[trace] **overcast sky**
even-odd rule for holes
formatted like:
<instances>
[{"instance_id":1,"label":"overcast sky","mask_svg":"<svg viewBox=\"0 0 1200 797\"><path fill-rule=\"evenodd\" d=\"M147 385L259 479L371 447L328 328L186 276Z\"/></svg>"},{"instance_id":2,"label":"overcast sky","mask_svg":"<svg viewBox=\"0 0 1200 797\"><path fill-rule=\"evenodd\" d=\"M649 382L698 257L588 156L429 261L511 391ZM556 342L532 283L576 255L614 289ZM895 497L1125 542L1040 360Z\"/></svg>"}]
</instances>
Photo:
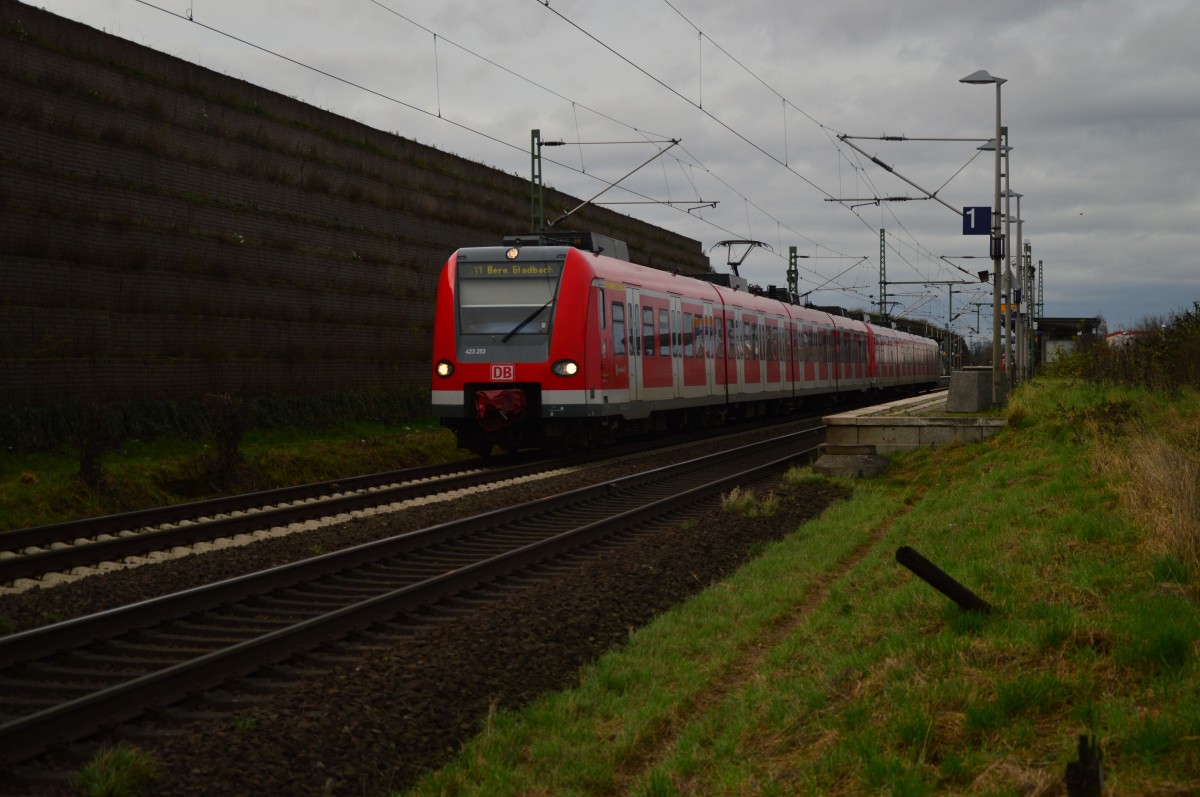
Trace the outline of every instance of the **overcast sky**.
<instances>
[{"instance_id":1,"label":"overcast sky","mask_svg":"<svg viewBox=\"0 0 1200 797\"><path fill-rule=\"evenodd\" d=\"M995 87L958 81L981 68L1006 79L1001 89L1003 123L1009 127L1011 190L1020 194L1024 237L1044 267L1046 316L1104 316L1111 331L1200 302L1200 49L1200 4L1192 0L1010 0L1004 3L860 0L489 0L155 0L157 8L131 0L50 0L48 10L368 124L527 177L531 128L568 145L544 150L544 183L585 199L650 159L672 138L681 142L600 198L598 202L673 201L676 205L618 204L615 208L701 241L718 269L727 269L726 239L756 239L770 245L748 253L740 271L754 283L785 285L788 246L802 254L800 287L815 303L872 308L878 299L880 228L886 230L888 279L897 282L968 280L943 257L971 273L990 267L986 236L964 236L957 208L993 205L994 155L976 150L995 131ZM903 314L945 324L950 308L946 285L896 284L889 289ZM854 138L855 144L942 200L874 201L876 197L924 196L838 139L839 134L973 140L969 141L888 141ZM990 301L990 287L953 285L954 329L973 338L976 301ZM242 39L376 92L366 92L229 38Z\"/></svg>"}]
</instances>

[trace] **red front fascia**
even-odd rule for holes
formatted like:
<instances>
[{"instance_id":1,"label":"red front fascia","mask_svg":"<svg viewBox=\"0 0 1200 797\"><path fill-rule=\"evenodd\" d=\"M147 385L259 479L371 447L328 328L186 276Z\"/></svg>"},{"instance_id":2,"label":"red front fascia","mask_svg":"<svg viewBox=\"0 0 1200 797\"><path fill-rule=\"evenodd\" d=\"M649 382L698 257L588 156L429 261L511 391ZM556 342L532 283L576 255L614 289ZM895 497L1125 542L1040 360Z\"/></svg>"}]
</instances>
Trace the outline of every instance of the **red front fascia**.
<instances>
[{"instance_id":1,"label":"red front fascia","mask_svg":"<svg viewBox=\"0 0 1200 797\"><path fill-rule=\"evenodd\" d=\"M431 365L435 370L437 362L448 361L455 364L457 372L448 379L440 378L434 369L431 373L432 386L434 390L446 390L456 386L461 390L462 382L457 369L461 367L458 363L456 348L455 280L457 257L457 252L449 258L441 272L436 288L432 360Z\"/></svg>"},{"instance_id":2,"label":"red front fascia","mask_svg":"<svg viewBox=\"0 0 1200 797\"><path fill-rule=\"evenodd\" d=\"M538 373L537 379L546 389L563 390L583 390L585 385L596 386L599 382L599 336L596 301L591 286L596 273L588 260L594 256L572 247L567 253L554 310L548 361ZM578 373L570 377L562 377L551 373L550 365L564 359L574 360L579 366ZM518 379L521 370L518 363Z\"/></svg>"},{"instance_id":3,"label":"red front fascia","mask_svg":"<svg viewBox=\"0 0 1200 797\"><path fill-rule=\"evenodd\" d=\"M496 358L489 356L485 362L462 362L458 356L458 329L456 293L457 253L450 257L442 271L437 287L431 380L433 392L455 393L461 403L467 385L488 385L500 389L507 384L538 384L544 390L583 391L585 386L596 386L599 382L599 332L596 321L596 302L591 299L594 270L587 260L592 255L573 249L567 252L555 303L547 359L534 362L508 362L499 348ZM580 369L574 376L564 377L553 374L551 364L566 358L577 363ZM454 365L454 373L448 378L438 377L435 364L447 360Z\"/></svg>"}]
</instances>

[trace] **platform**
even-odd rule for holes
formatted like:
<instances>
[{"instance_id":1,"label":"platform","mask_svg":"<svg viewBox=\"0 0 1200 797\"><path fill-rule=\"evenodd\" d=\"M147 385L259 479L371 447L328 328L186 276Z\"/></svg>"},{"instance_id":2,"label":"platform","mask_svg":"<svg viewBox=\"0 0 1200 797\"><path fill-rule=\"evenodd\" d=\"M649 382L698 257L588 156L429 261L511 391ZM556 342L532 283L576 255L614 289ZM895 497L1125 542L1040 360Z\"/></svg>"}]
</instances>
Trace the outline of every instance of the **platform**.
<instances>
[{"instance_id":1,"label":"platform","mask_svg":"<svg viewBox=\"0 0 1200 797\"><path fill-rule=\"evenodd\" d=\"M882 472L887 466L886 456L926 447L979 442L1001 431L1007 424L1006 418L987 415L964 416L960 413L948 413L946 407L948 391L942 390L937 392L828 416L822 418L827 427L826 442L821 446L818 459L813 466L814 471L831 475L870 477Z\"/></svg>"}]
</instances>

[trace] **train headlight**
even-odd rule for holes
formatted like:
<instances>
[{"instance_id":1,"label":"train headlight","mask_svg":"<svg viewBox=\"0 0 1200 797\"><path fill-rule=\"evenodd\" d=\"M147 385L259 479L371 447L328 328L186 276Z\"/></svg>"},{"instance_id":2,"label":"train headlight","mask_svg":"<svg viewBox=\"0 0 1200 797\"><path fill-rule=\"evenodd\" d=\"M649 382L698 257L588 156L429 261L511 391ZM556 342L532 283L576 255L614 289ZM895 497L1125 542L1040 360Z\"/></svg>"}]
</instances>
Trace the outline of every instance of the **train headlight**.
<instances>
[{"instance_id":1,"label":"train headlight","mask_svg":"<svg viewBox=\"0 0 1200 797\"><path fill-rule=\"evenodd\" d=\"M578 373L579 367L577 363L571 360L561 360L554 363L552 367L553 372L558 375L564 377L568 377L573 376Z\"/></svg>"},{"instance_id":2,"label":"train headlight","mask_svg":"<svg viewBox=\"0 0 1200 797\"><path fill-rule=\"evenodd\" d=\"M435 367L435 371L439 377L446 378L452 375L454 371L454 367L452 363L446 360L440 360Z\"/></svg>"}]
</instances>

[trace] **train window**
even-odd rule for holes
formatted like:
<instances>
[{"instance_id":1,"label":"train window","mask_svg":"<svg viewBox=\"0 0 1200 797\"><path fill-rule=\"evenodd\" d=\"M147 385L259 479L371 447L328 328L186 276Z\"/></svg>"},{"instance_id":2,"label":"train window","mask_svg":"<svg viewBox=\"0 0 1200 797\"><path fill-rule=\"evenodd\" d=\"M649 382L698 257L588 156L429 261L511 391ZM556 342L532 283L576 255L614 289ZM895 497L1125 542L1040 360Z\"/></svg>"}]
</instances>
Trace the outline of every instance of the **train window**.
<instances>
[{"instance_id":1,"label":"train window","mask_svg":"<svg viewBox=\"0 0 1200 797\"><path fill-rule=\"evenodd\" d=\"M604 289L600 288L598 291L599 326L600 329L604 329L607 327L605 295Z\"/></svg>"},{"instance_id":2,"label":"train window","mask_svg":"<svg viewBox=\"0 0 1200 797\"><path fill-rule=\"evenodd\" d=\"M549 278L479 278L464 272L458 276L458 295L460 331L464 334L487 334L518 335L547 334L550 326L558 283L557 274Z\"/></svg>"},{"instance_id":3,"label":"train window","mask_svg":"<svg viewBox=\"0 0 1200 797\"><path fill-rule=\"evenodd\" d=\"M626 346L624 312L624 307L622 302L617 301L612 303L612 319L613 353L617 356L622 356L626 355Z\"/></svg>"},{"instance_id":4,"label":"train window","mask_svg":"<svg viewBox=\"0 0 1200 797\"><path fill-rule=\"evenodd\" d=\"M671 354L671 343L669 313L668 309L659 309L659 355L669 357Z\"/></svg>"},{"instance_id":5,"label":"train window","mask_svg":"<svg viewBox=\"0 0 1200 797\"><path fill-rule=\"evenodd\" d=\"M684 356L691 357L695 355L694 343L692 330L693 318L693 314L689 313L684 313L683 332L683 340Z\"/></svg>"},{"instance_id":6,"label":"train window","mask_svg":"<svg viewBox=\"0 0 1200 797\"><path fill-rule=\"evenodd\" d=\"M644 356L651 356L655 353L654 332L654 310L650 307L643 307L643 352Z\"/></svg>"},{"instance_id":7,"label":"train window","mask_svg":"<svg viewBox=\"0 0 1200 797\"><path fill-rule=\"evenodd\" d=\"M715 355L716 359L723 360L725 356L725 347L724 322L719 318L714 318L715 346Z\"/></svg>"}]
</instances>

